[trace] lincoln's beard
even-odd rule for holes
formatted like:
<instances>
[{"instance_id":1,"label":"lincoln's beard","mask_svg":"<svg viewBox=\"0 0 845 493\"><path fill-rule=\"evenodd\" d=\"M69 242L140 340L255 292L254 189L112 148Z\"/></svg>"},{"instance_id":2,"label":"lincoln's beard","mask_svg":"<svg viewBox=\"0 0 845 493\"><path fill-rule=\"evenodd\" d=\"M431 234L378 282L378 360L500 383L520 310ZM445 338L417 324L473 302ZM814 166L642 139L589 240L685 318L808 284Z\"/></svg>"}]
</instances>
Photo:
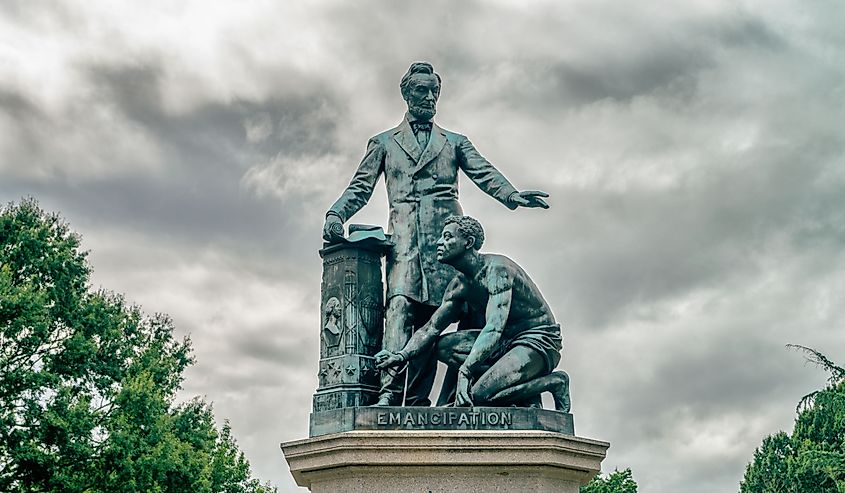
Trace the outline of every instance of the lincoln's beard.
<instances>
[{"instance_id":1,"label":"lincoln's beard","mask_svg":"<svg viewBox=\"0 0 845 493\"><path fill-rule=\"evenodd\" d=\"M436 112L436 106L428 107L423 107L409 102L409 112L415 119L419 120L423 120L427 121L432 119Z\"/></svg>"}]
</instances>

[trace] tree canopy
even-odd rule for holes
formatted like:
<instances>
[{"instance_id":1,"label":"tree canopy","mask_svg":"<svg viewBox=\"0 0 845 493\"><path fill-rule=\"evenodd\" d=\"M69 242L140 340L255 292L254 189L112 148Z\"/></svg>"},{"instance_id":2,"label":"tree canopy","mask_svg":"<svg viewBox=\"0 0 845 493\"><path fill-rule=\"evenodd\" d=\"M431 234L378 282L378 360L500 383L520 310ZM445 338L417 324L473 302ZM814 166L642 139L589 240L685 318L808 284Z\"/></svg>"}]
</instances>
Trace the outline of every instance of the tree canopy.
<instances>
[{"instance_id":1,"label":"tree canopy","mask_svg":"<svg viewBox=\"0 0 845 493\"><path fill-rule=\"evenodd\" d=\"M628 468L622 471L617 470L604 477L600 474L595 477L592 481L580 489L581 493L637 493L637 484L633 479L631 469Z\"/></svg>"},{"instance_id":2,"label":"tree canopy","mask_svg":"<svg viewBox=\"0 0 845 493\"><path fill-rule=\"evenodd\" d=\"M764 439L747 468L740 486L740 493L845 493L845 369L835 364L820 352L801 346L791 346L806 351L809 360L831 373L827 386L802 398L797 408L798 415L791 435L781 431Z\"/></svg>"},{"instance_id":3,"label":"tree canopy","mask_svg":"<svg viewBox=\"0 0 845 493\"><path fill-rule=\"evenodd\" d=\"M252 478L247 460L237 446L228 423L217 429L210 405L198 398L182 404L174 402L185 370L192 362L189 338L176 340L172 321L165 315L147 316L121 296L104 290L92 290L89 285L91 268L80 246L80 239L57 214L45 213L32 198L15 203L0 208L0 492L120 493L157 492L259 493L274 490Z\"/></svg>"}]
</instances>

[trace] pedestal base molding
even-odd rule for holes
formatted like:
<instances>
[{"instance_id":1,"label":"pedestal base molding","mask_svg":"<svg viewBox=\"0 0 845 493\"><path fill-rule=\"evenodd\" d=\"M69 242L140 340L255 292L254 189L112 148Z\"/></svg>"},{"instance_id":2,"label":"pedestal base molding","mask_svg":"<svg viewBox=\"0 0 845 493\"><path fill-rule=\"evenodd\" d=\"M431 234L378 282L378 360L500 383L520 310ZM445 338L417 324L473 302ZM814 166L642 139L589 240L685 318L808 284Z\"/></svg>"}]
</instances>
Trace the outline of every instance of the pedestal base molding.
<instances>
[{"instance_id":1,"label":"pedestal base molding","mask_svg":"<svg viewBox=\"0 0 845 493\"><path fill-rule=\"evenodd\" d=\"M546 431L468 431L354 431L316 437L282 444L282 449L296 483L317 493L342 491L346 493L398 492L444 493L453 492L507 492L518 491L575 493L599 471L609 443Z\"/></svg>"}]
</instances>

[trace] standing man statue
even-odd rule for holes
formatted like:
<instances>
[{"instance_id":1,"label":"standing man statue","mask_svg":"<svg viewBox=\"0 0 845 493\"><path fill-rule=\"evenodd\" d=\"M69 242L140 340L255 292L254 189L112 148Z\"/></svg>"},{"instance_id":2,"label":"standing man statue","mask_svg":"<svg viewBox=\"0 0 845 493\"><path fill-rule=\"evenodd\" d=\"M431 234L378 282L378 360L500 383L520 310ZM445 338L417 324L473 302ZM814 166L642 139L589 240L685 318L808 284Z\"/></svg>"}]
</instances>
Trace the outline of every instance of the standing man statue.
<instances>
[{"instance_id":1,"label":"standing man statue","mask_svg":"<svg viewBox=\"0 0 845 493\"><path fill-rule=\"evenodd\" d=\"M408 108L405 118L397 127L377 135L369 140L365 155L347 188L327 212L323 233L324 239L331 242L343 236L343 224L367 203L380 175L384 175L390 208L388 230L395 245L386 260L387 293L383 348L390 351L397 351L406 345L415 328L423 327L443 298L446 286L456 273L451 267L437 262L435 244L448 216L463 214L458 199L458 169L462 170L481 190L511 209L519 207L549 207L543 198L549 195L539 191L518 191L496 168L483 158L465 136L448 131L433 123L442 81L430 63L418 62L412 64L401 80L400 89ZM435 361L431 353L417 358L409 364L404 404L411 406L430 406L429 396L435 373ZM391 376L382 374L382 389L377 405L401 405L404 375Z\"/></svg>"},{"instance_id":2,"label":"standing man statue","mask_svg":"<svg viewBox=\"0 0 845 493\"><path fill-rule=\"evenodd\" d=\"M437 245L437 257L440 262L453 266L458 272L448 286L442 303L424 327L416 331L404 348L397 352L383 350L375 356L377 368L387 368L411 361L435 347L439 359L459 372L455 406L489 405L498 406L539 406L539 395L546 391L551 392L557 411L570 412L569 376L563 371L553 371L559 361L562 344L560 329L549 306L537 287L524 270L512 260L502 255L482 254L479 250L484 240L484 232L479 222L468 216L449 217ZM450 324L458 320L467 306L486 311L486 322L482 330L462 330L438 337Z\"/></svg>"}]
</instances>

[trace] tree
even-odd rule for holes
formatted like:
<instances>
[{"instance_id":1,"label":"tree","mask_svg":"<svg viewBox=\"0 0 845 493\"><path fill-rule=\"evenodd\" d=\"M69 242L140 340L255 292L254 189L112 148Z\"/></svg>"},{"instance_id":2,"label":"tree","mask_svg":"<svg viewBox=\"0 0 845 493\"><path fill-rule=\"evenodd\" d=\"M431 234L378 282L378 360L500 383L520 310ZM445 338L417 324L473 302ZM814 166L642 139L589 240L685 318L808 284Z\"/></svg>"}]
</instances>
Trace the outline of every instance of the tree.
<instances>
[{"instance_id":1,"label":"tree","mask_svg":"<svg viewBox=\"0 0 845 493\"><path fill-rule=\"evenodd\" d=\"M589 483L580 489L581 493L637 493L637 483L633 480L631 469L628 468L622 471L616 470L604 478L599 474Z\"/></svg>"},{"instance_id":2,"label":"tree","mask_svg":"<svg viewBox=\"0 0 845 493\"><path fill-rule=\"evenodd\" d=\"M172 320L163 315L147 316L117 294L89 289L90 267L80 246L80 238L55 214L45 213L32 198L17 204L11 203L0 209L0 492L122 493L153 492L263 493L274 489L251 478L249 464L237 446L227 422L219 431L214 422L211 406L199 399L176 405L174 397L181 384L183 372L192 362L189 339L174 340Z\"/></svg>"},{"instance_id":3,"label":"tree","mask_svg":"<svg viewBox=\"0 0 845 493\"><path fill-rule=\"evenodd\" d=\"M765 438L746 469L745 475L740 485L740 493L845 493L845 369L835 364L820 352L808 347L789 345L805 352L810 361L828 371L830 375L827 386L802 397L796 409L797 415L792 436L782 431Z\"/></svg>"}]
</instances>

